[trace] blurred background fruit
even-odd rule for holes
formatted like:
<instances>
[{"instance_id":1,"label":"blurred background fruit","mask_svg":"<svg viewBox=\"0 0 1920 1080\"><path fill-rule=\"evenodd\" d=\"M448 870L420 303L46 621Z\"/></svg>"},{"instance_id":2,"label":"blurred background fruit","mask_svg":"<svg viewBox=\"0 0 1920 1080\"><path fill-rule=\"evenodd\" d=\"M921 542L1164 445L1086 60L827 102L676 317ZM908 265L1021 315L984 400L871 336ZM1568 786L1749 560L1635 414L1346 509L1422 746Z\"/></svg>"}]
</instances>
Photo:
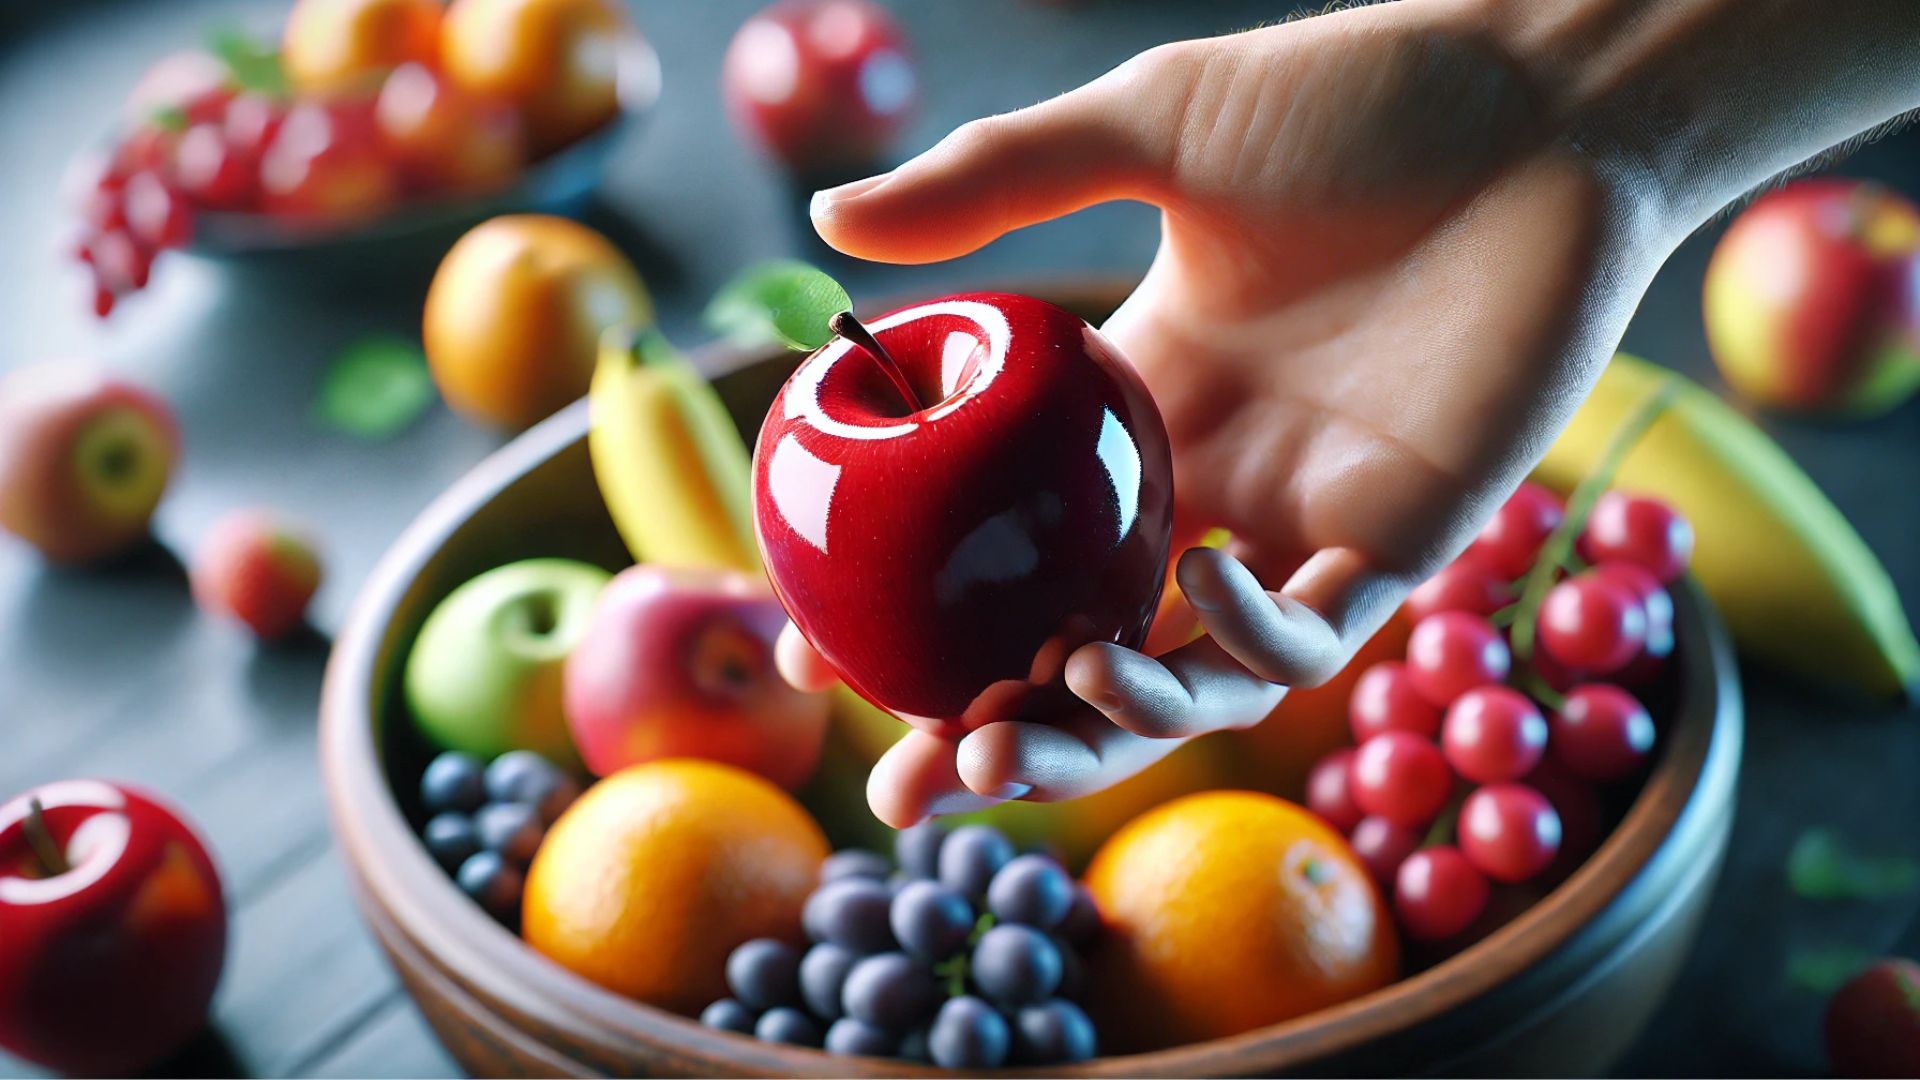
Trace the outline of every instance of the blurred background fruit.
<instances>
[{"instance_id":1,"label":"blurred background fruit","mask_svg":"<svg viewBox=\"0 0 1920 1080\"><path fill-rule=\"evenodd\" d=\"M544 215L511 215L491 219L468 232L447 252L428 289L423 322L423 343L433 375L450 408L469 419L507 427L527 426L587 392L603 332L612 325L645 326L651 322L651 306L644 286L629 260L599 233L575 221Z\"/></svg>"},{"instance_id":2,"label":"blurred background fruit","mask_svg":"<svg viewBox=\"0 0 1920 1080\"><path fill-rule=\"evenodd\" d=\"M544 955L594 982L644 1002L691 1015L725 993L725 961L734 948L756 937L799 942L801 910L829 848L819 828L794 799L764 780L729 766L690 760L670 760L632 767L596 783L552 826L527 875L522 924L526 941Z\"/></svg>"},{"instance_id":3,"label":"blurred background fruit","mask_svg":"<svg viewBox=\"0 0 1920 1080\"><path fill-rule=\"evenodd\" d=\"M1365 868L1340 836L1312 814L1278 798L1249 792L1210 792L1169 802L1126 825L1095 856L1085 880L1107 927L1107 938L1089 959L1090 1012L1114 1050L1154 1048L1244 1032L1346 1000L1384 985L1398 975L1398 944L1385 906Z\"/></svg>"},{"instance_id":4,"label":"blurred background fruit","mask_svg":"<svg viewBox=\"0 0 1920 1080\"><path fill-rule=\"evenodd\" d=\"M382 142L398 163L408 183L417 190L464 194L482 194L504 187L520 172L525 160L524 138L520 117L510 109L487 102L452 86L445 77L424 64L410 63L396 68L383 82L376 103L376 117Z\"/></svg>"},{"instance_id":5,"label":"blurred background fruit","mask_svg":"<svg viewBox=\"0 0 1920 1080\"><path fill-rule=\"evenodd\" d=\"M1896 957L1879 960L1847 982L1830 999L1825 1017L1824 1032L1829 1061L1836 1075L1862 1077L1899 1077L1920 1075L1920 964L1905 958Z\"/></svg>"},{"instance_id":6,"label":"blurred background fruit","mask_svg":"<svg viewBox=\"0 0 1920 1080\"><path fill-rule=\"evenodd\" d=\"M1795 410L1869 415L1883 413L1909 399L1920 381L1920 207L1878 184L1834 178L1799 181L1765 195L1743 211L1722 237L1706 272L1702 303L1709 345L1721 372L1736 392L1763 405Z\"/></svg>"},{"instance_id":7,"label":"blurred background fruit","mask_svg":"<svg viewBox=\"0 0 1920 1080\"><path fill-rule=\"evenodd\" d=\"M268 212L311 226L370 221L398 203L402 193L400 173L381 147L370 99L332 102L303 102L292 106L263 152L260 165L261 207Z\"/></svg>"},{"instance_id":8,"label":"blurred background fruit","mask_svg":"<svg viewBox=\"0 0 1920 1080\"><path fill-rule=\"evenodd\" d=\"M269 510L251 509L231 512L216 524L194 555L190 576L194 599L204 611L229 618L247 627L257 637L268 642L287 636L304 624L307 608L322 579L322 566L306 533Z\"/></svg>"},{"instance_id":9,"label":"blurred background fruit","mask_svg":"<svg viewBox=\"0 0 1920 1080\"><path fill-rule=\"evenodd\" d=\"M434 64L438 57L442 4L436 0L299 0L288 15L282 34L280 59L288 81L296 90L323 97L353 93L371 95L390 71L406 63Z\"/></svg>"},{"instance_id":10,"label":"blurred background fruit","mask_svg":"<svg viewBox=\"0 0 1920 1080\"><path fill-rule=\"evenodd\" d=\"M525 116L528 140L536 157L564 145L609 121L618 110L617 63L622 36L632 32L622 8L609 0L454 0L446 9L440 47L443 67L458 86L478 96L511 104Z\"/></svg>"}]
</instances>

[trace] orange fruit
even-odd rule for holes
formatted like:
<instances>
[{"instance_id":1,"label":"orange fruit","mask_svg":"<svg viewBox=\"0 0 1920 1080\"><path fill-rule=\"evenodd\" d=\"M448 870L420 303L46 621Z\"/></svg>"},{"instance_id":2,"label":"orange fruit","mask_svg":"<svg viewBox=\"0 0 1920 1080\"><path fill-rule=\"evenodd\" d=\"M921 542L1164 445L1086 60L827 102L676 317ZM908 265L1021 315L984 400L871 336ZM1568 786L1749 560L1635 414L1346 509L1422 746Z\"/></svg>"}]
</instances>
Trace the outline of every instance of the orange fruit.
<instances>
[{"instance_id":1,"label":"orange fruit","mask_svg":"<svg viewBox=\"0 0 1920 1080\"><path fill-rule=\"evenodd\" d=\"M652 309L640 277L628 259L603 236L578 222L546 215L508 215L481 223L458 240L444 257L429 287L423 318L423 344L435 382L452 410L472 419L513 427L529 425L587 392L602 332L612 324L649 325Z\"/></svg>"},{"instance_id":2,"label":"orange fruit","mask_svg":"<svg viewBox=\"0 0 1920 1080\"><path fill-rule=\"evenodd\" d=\"M513 104L525 114L528 135L536 153L545 153L572 142L610 120L618 112L617 71L621 38L631 31L621 8L610 0L455 0L447 10L442 26L441 53L446 72L467 92Z\"/></svg>"},{"instance_id":3,"label":"orange fruit","mask_svg":"<svg viewBox=\"0 0 1920 1080\"><path fill-rule=\"evenodd\" d=\"M523 936L534 949L587 979L641 1001L690 1015L726 993L724 966L732 949L757 936L801 942L801 910L830 848L818 825L790 795L760 777L733 767L692 759L672 759L629 767L596 783L554 823L528 871L523 900Z\"/></svg>"},{"instance_id":4,"label":"orange fruit","mask_svg":"<svg viewBox=\"0 0 1920 1080\"><path fill-rule=\"evenodd\" d=\"M1393 981L1398 969L1397 939L1385 905L1361 863L1340 836L1308 811L1278 798L1253 792L1223 791L1191 795L1166 804L1127 824L1097 852L1085 877L1109 933L1089 958L1093 1013L1104 1039L1125 1050L1149 1049L1229 1036L1279 1022L1359 996Z\"/></svg>"},{"instance_id":5,"label":"orange fruit","mask_svg":"<svg viewBox=\"0 0 1920 1080\"><path fill-rule=\"evenodd\" d=\"M288 17L282 36L281 62L288 79L296 89L309 94L327 96L375 91L389 70L414 61L430 66L437 62L442 7L438 0L298 0Z\"/></svg>"}]
</instances>

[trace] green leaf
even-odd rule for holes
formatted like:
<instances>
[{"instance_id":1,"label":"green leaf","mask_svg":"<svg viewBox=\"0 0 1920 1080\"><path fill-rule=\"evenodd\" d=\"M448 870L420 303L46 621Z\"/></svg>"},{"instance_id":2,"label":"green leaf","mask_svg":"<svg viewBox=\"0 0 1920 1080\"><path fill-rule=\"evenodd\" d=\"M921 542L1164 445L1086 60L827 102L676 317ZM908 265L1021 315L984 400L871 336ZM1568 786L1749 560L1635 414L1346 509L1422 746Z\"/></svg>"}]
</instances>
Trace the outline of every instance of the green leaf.
<instances>
[{"instance_id":1,"label":"green leaf","mask_svg":"<svg viewBox=\"0 0 1920 1080\"><path fill-rule=\"evenodd\" d=\"M166 131L175 132L184 131L189 125L189 118L184 109L176 105L163 107L155 110L149 119L154 126Z\"/></svg>"},{"instance_id":2,"label":"green leaf","mask_svg":"<svg viewBox=\"0 0 1920 1080\"><path fill-rule=\"evenodd\" d=\"M1833 832L1823 829L1808 829L1798 837L1788 856L1787 873L1789 885L1799 897L1821 900L1880 900L1907 895L1920 888L1920 864L1901 856L1869 856L1850 851Z\"/></svg>"},{"instance_id":3,"label":"green leaf","mask_svg":"<svg viewBox=\"0 0 1920 1080\"><path fill-rule=\"evenodd\" d=\"M233 81L241 90L279 97L288 97L289 89L277 50L259 40L247 31L233 27L224 27L213 32L209 40L209 51L226 66Z\"/></svg>"},{"instance_id":4,"label":"green leaf","mask_svg":"<svg viewBox=\"0 0 1920 1080\"><path fill-rule=\"evenodd\" d=\"M1831 994L1872 963L1874 956L1857 948L1827 946L1794 949L1787 958L1786 978L1791 985L1812 993L1824 995Z\"/></svg>"},{"instance_id":5,"label":"green leaf","mask_svg":"<svg viewBox=\"0 0 1920 1080\"><path fill-rule=\"evenodd\" d=\"M827 322L835 315L852 308L849 295L839 283L817 268L795 260L774 260L752 266L719 290L705 310L704 319L710 329L742 345L758 345L777 341L792 349L814 350L829 342L834 335Z\"/></svg>"},{"instance_id":6,"label":"green leaf","mask_svg":"<svg viewBox=\"0 0 1920 1080\"><path fill-rule=\"evenodd\" d=\"M395 337L377 336L363 339L346 347L330 366L323 379L314 407L315 420L331 430L370 440L381 440L394 436L414 422L436 399L436 391L423 354L415 344Z\"/></svg>"}]
</instances>

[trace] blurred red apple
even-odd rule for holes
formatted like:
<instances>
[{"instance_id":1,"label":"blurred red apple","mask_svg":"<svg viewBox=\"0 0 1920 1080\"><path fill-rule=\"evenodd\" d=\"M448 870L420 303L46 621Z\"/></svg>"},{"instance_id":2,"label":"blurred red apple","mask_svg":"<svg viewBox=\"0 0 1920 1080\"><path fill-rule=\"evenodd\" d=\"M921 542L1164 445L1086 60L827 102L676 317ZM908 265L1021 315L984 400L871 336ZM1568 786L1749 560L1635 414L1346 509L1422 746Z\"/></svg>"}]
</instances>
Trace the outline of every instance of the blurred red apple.
<instances>
[{"instance_id":1,"label":"blurred red apple","mask_svg":"<svg viewBox=\"0 0 1920 1080\"><path fill-rule=\"evenodd\" d=\"M794 690L774 667L774 643L786 620L780 607L754 580L731 571L640 565L618 574L597 599L589 625L565 664L565 709L575 745L588 769L602 777L634 764L672 757L700 757L747 769L792 790L810 778L819 757L827 723L828 699Z\"/></svg>"},{"instance_id":2,"label":"blurred red apple","mask_svg":"<svg viewBox=\"0 0 1920 1080\"><path fill-rule=\"evenodd\" d=\"M1043 718L1071 705L1062 677L1068 656L1079 645L1100 640L1136 648L1144 641L1162 586L1171 537L1172 463L1164 424L1144 385L1112 345L1076 315L1043 301L1011 294L972 293L927 302L883 316L870 329L915 400L908 402L870 348L837 338L802 363L777 396L759 435L754 465L756 532L771 582L797 627L845 681L866 699L916 727L951 735L1015 716Z\"/></svg>"},{"instance_id":3,"label":"blurred red apple","mask_svg":"<svg viewBox=\"0 0 1920 1080\"><path fill-rule=\"evenodd\" d=\"M1876 185L1843 179L1802 180L1759 199L1733 222L1715 250L1705 278L1703 306L1708 341L1719 369L1736 392L1763 405L1802 411L1877 414L1898 406L1920 383L1920 207Z\"/></svg>"},{"instance_id":4,"label":"blurred red apple","mask_svg":"<svg viewBox=\"0 0 1920 1080\"><path fill-rule=\"evenodd\" d=\"M915 97L916 77L903 35L887 12L866 0L782 0L749 19L735 35L723 61L722 90L736 127L795 170L810 173L867 166L878 160L909 114Z\"/></svg>"},{"instance_id":5,"label":"blurred red apple","mask_svg":"<svg viewBox=\"0 0 1920 1080\"><path fill-rule=\"evenodd\" d=\"M35 545L52 562L80 564L120 553L147 536L150 521L179 454L179 431L170 408L153 394L85 365L53 363L21 369L0 380L0 527Z\"/></svg>"},{"instance_id":6,"label":"blurred red apple","mask_svg":"<svg viewBox=\"0 0 1920 1080\"><path fill-rule=\"evenodd\" d=\"M241 623L262 640L273 640L286 636L302 624L310 600L320 584L321 567L310 543L300 533L264 510L245 510L232 513L220 520L195 554L189 575L194 598L203 610Z\"/></svg>"},{"instance_id":7,"label":"blurred red apple","mask_svg":"<svg viewBox=\"0 0 1920 1080\"><path fill-rule=\"evenodd\" d=\"M0 1048L57 1071L87 1075L134 1075L179 1049L202 1029L224 960L227 922L219 877L202 843L174 810L147 794L98 780L68 780L43 785L0 806Z\"/></svg>"}]
</instances>

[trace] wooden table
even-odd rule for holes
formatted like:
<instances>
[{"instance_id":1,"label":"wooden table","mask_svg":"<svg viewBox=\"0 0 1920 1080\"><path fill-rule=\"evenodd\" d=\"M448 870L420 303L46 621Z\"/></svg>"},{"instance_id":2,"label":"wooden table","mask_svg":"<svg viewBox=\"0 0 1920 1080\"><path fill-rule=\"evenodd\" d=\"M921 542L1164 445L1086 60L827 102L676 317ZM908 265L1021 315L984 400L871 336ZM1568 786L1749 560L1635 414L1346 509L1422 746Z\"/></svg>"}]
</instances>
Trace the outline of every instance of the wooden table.
<instances>
[{"instance_id":1,"label":"wooden table","mask_svg":"<svg viewBox=\"0 0 1920 1080\"><path fill-rule=\"evenodd\" d=\"M422 505L500 441L438 410L389 444L366 444L323 431L309 417L316 382L339 347L372 330L414 334L432 256L302 275L167 259L150 289L101 326L87 316L81 275L57 256L67 225L55 188L72 152L106 133L122 96L147 61L229 22L272 31L284 5L217 0L0 5L0 366L67 357L96 358L168 395L185 425L186 459L157 523L162 547L105 572L50 572L18 544L0 543L0 795L71 774L122 776L180 801L211 837L235 913L230 957L213 1032L170 1070L188 1075L439 1075L453 1072L353 913L326 829L314 759L313 714L327 638L377 556ZM1783 854L1806 825L1830 825L1863 847L1920 856L1920 725L1913 716L1831 701L1750 669L1748 757L1734 851L1698 951L1670 1003L1624 1068L1657 1074L1818 1072L1817 999L1782 976L1791 950L1827 944L1881 952L1911 930L1920 897L1880 904L1811 904L1784 888ZM1156 217L1141 206L1104 207L1012 237L950 265L904 269L858 266L827 254L804 228L804 192L791 190L726 131L716 89L720 51L755 0L655 1L634 8L665 60L663 106L618 152L597 221L633 254L656 294L668 333L694 343L702 300L747 260L790 253L821 260L860 294L920 292L1055 273L1138 273L1153 252ZM1061 7L1004 0L895 4L922 56L925 106L902 146L925 147L957 123L1063 91L1158 41L1231 30L1276 14L1274 3L1179 4L1113 0ZM328 569L311 636L266 651L194 612L175 553L190 551L219 513L246 504L273 505L308 521L323 539ZM1920 610L1920 404L1875 423L1840 427L1767 420L1888 562L1909 609ZM1711 381L1696 305L1712 230L1687 245L1656 282L1625 344ZM1883 177L1920 195L1920 138L1910 134L1868 149L1841 171ZM0 1057L0 1075L33 1071Z\"/></svg>"}]
</instances>

